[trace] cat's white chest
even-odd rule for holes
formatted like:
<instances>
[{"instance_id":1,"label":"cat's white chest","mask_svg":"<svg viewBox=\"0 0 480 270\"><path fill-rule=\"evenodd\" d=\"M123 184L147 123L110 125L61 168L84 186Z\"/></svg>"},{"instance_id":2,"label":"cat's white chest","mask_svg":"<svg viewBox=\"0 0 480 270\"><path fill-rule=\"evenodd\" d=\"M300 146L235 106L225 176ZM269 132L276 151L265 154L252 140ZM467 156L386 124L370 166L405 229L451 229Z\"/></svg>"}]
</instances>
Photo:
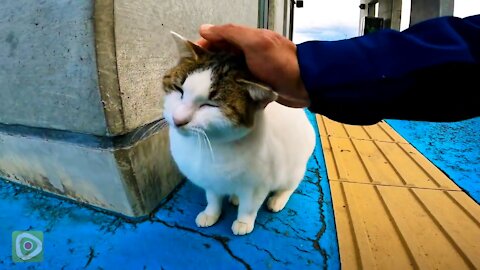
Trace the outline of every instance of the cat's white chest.
<instances>
[{"instance_id":1,"label":"cat's white chest","mask_svg":"<svg viewBox=\"0 0 480 270\"><path fill-rule=\"evenodd\" d=\"M182 173L191 181L195 184L205 189L214 189L218 192L227 194L233 192L237 183L246 177L247 172L243 169L247 166L243 159L235 158L231 153L235 149L220 149L215 145L211 145L211 150L207 143L196 138L182 136L172 131L170 135L171 145L171 151L174 159Z\"/></svg>"},{"instance_id":2,"label":"cat's white chest","mask_svg":"<svg viewBox=\"0 0 480 270\"><path fill-rule=\"evenodd\" d=\"M224 143L211 139L211 150L207 141L194 135L190 136L184 136L174 129L170 129L170 146L173 157L180 170L190 181L206 190L210 190L219 194L236 194L238 190L264 188L272 191L293 188L297 186L304 174L307 162L313 150L315 143L314 131L303 110L287 108L277 104L272 104L266 109L265 117L261 122L259 118L256 127L248 135L237 140Z\"/></svg>"}]
</instances>

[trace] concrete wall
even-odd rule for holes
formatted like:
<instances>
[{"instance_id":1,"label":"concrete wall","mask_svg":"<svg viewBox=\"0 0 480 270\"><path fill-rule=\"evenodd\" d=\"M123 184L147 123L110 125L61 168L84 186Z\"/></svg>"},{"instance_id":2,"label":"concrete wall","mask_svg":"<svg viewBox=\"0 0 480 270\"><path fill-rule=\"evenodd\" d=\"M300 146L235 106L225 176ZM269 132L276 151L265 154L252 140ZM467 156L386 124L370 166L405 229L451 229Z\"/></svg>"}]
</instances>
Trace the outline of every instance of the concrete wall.
<instances>
[{"instance_id":1,"label":"concrete wall","mask_svg":"<svg viewBox=\"0 0 480 270\"><path fill-rule=\"evenodd\" d=\"M63 0L31 1L22 0L3 0L0 11L0 63L0 123L13 124L73 131L83 133L112 136L126 133L140 126L162 117L162 94L160 83L163 72L176 62L175 48L168 31L174 30L192 39L196 39L199 25L203 23L218 23L235 22L257 27L258 13L258 0L240 0L222 4L218 1L204 0L164 1L146 0L142 1L114 0L91 1Z\"/></svg>"},{"instance_id":2,"label":"concrete wall","mask_svg":"<svg viewBox=\"0 0 480 270\"><path fill-rule=\"evenodd\" d=\"M288 0L269 0L268 3L269 8L268 17L268 28L277 32L287 37L289 33L289 20L290 4Z\"/></svg>"},{"instance_id":3,"label":"concrete wall","mask_svg":"<svg viewBox=\"0 0 480 270\"><path fill-rule=\"evenodd\" d=\"M379 7L378 16L385 19L384 23L384 27L389 29L400 30L402 0L380 0L379 3Z\"/></svg>"},{"instance_id":4,"label":"concrete wall","mask_svg":"<svg viewBox=\"0 0 480 270\"><path fill-rule=\"evenodd\" d=\"M176 64L177 54L170 32L175 31L195 41L198 37L198 27L203 23L219 24L229 22L235 22L256 27L258 18L258 0L242 0L225 2L200 0L168 1L146 0L141 1L121 0L116 0L114 5L115 19L115 36L118 73L125 125L125 130L129 131L139 126L160 118L162 114L162 103L161 78L167 69Z\"/></svg>"},{"instance_id":5,"label":"concrete wall","mask_svg":"<svg viewBox=\"0 0 480 270\"><path fill-rule=\"evenodd\" d=\"M12 124L70 130L88 133L105 134L106 124L98 87L93 22L93 1L60 0L42 1L18 0L2 0L0 12L0 123Z\"/></svg>"},{"instance_id":6,"label":"concrete wall","mask_svg":"<svg viewBox=\"0 0 480 270\"><path fill-rule=\"evenodd\" d=\"M414 1L412 0L411 4L410 25L413 25L419 22L432 18L443 16L449 16L453 15L454 4L454 0L418 0Z\"/></svg>"}]
</instances>

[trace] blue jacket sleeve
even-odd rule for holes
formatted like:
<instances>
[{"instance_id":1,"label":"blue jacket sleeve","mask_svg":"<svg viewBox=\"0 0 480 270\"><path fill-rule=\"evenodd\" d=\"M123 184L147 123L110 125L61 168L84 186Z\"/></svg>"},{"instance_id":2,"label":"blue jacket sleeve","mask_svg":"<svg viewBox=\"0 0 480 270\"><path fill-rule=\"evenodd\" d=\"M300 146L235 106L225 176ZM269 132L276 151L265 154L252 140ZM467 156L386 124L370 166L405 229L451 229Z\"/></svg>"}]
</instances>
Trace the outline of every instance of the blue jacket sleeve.
<instances>
[{"instance_id":1,"label":"blue jacket sleeve","mask_svg":"<svg viewBox=\"0 0 480 270\"><path fill-rule=\"evenodd\" d=\"M310 110L340 122L351 124L372 124L384 119L396 119L434 121L456 121L480 116L480 99L476 98L480 89L480 14L462 19L454 17L442 17L419 23L402 32L391 30L384 30L351 39L336 41L311 41L296 45L301 76L311 100Z\"/></svg>"}]
</instances>

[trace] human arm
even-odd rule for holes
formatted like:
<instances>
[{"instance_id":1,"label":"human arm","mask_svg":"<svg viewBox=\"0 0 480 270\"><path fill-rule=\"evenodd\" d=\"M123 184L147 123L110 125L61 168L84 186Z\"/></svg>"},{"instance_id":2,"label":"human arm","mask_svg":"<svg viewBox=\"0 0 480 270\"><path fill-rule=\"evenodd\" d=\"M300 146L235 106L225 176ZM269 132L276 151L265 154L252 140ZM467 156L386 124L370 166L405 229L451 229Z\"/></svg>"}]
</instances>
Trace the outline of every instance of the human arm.
<instances>
[{"instance_id":1,"label":"human arm","mask_svg":"<svg viewBox=\"0 0 480 270\"><path fill-rule=\"evenodd\" d=\"M204 27L200 32L204 40L200 40L200 45L211 47L227 47L232 46L244 53L249 67L253 74L273 88L280 96L279 102L287 106L300 107L309 106L310 110L324 115L334 120L351 124L373 124L385 118L433 121L453 121L466 119L480 115L480 104L475 96L480 88L479 62L480 54L480 15L464 19L448 17L434 19L417 25L403 32L387 30L352 39L337 41L313 41L300 44L296 46L290 41L271 31L250 28L234 25Z\"/></svg>"},{"instance_id":2,"label":"human arm","mask_svg":"<svg viewBox=\"0 0 480 270\"><path fill-rule=\"evenodd\" d=\"M297 45L298 60L302 79L311 100L310 109L337 121L352 124L372 124L386 118L395 119L434 121L455 121L480 116L480 99L475 98L480 89L480 15L464 19L449 17L436 18L416 25L402 32L385 30L352 39L336 41L311 41Z\"/></svg>"}]
</instances>

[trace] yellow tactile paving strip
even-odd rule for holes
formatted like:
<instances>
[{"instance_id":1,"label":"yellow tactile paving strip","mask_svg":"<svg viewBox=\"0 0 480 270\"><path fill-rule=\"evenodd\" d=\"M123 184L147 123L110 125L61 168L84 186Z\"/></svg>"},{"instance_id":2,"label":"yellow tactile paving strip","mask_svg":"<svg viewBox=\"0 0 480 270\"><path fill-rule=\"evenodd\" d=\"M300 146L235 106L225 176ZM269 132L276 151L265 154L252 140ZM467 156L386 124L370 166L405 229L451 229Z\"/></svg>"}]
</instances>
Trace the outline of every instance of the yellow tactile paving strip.
<instances>
[{"instance_id":1,"label":"yellow tactile paving strip","mask_svg":"<svg viewBox=\"0 0 480 270\"><path fill-rule=\"evenodd\" d=\"M332 195L339 245L342 269L456 269L480 269L480 206L467 195L451 180L389 126L384 122L370 126L353 126L340 124L321 116L317 117Z\"/></svg>"}]
</instances>

